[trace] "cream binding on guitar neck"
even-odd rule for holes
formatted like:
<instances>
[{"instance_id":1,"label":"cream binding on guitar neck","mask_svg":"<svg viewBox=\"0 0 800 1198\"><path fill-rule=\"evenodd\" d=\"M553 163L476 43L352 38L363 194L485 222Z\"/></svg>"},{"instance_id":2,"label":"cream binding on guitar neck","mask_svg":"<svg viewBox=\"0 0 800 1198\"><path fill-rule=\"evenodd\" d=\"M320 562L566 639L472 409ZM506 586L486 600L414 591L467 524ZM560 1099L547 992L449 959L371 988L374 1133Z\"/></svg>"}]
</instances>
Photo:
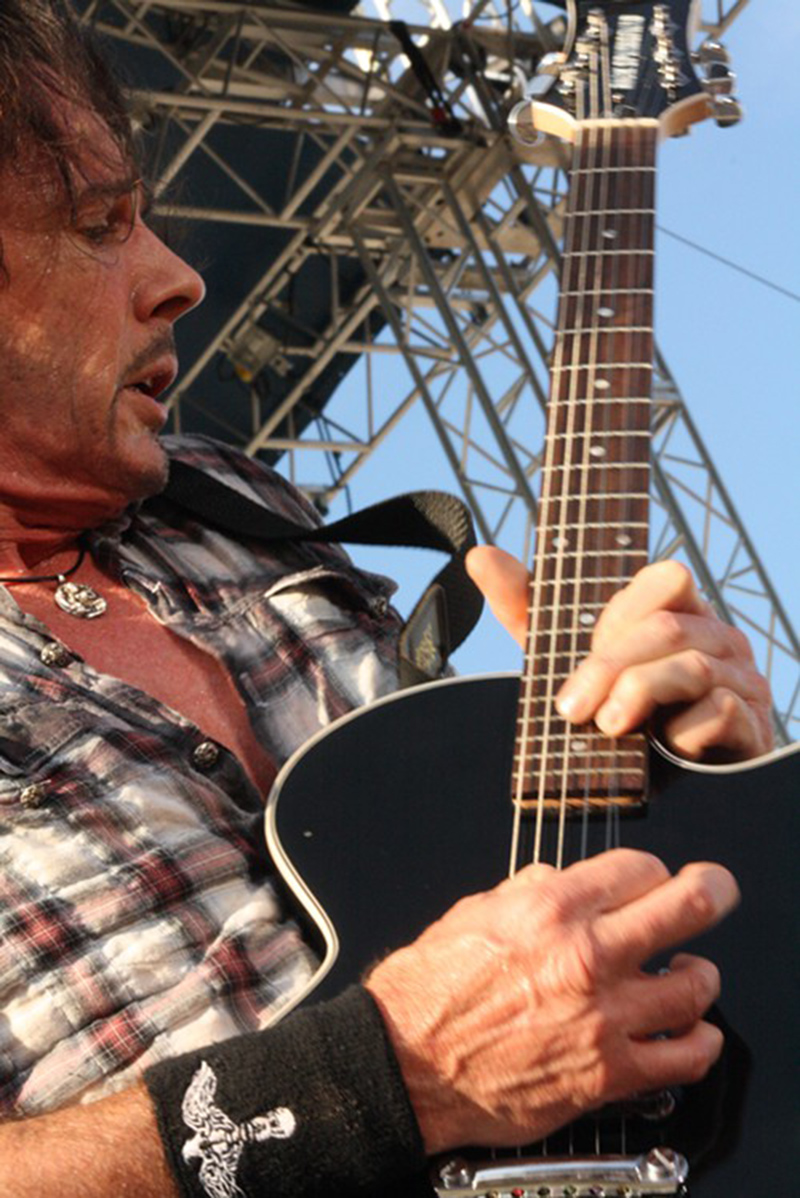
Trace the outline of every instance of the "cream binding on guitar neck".
<instances>
[{"instance_id":1,"label":"cream binding on guitar neck","mask_svg":"<svg viewBox=\"0 0 800 1198\"><path fill-rule=\"evenodd\" d=\"M655 175L657 141L714 112L721 124L733 115L716 82L707 90L697 82L687 46L690 0L650 3L569 3L570 29L565 53L550 59L530 101L516 109L511 124L523 139L533 130L564 136L574 144L526 656L522 681L506 677L453 680L409 691L344 719L314 738L281 772L267 811L269 848L323 953L312 987L317 994L343 987L388 947L405 943L462 894L492 885L530 860L562 865L620 843L655 850L673 869L690 858L717 858L732 867L745 894L746 925L739 916L714 933L710 953L734 983L730 997L728 1051L707 1081L684 1092L655 1094L583 1121L522 1155L474 1154L440 1166L435 1181L447 1193L540 1198L671 1195L691 1191L693 1198L744 1198L744 1194L785 1193L799 1148L797 1067L800 1033L793 995L800 983L798 963L780 934L798 904L792 828L797 824L790 752L759 768L684 771L665 799L649 798L649 747L641 735L609 740L593 728L574 730L554 712L554 693L589 648L593 623L607 600L647 561ZM771 986L762 985L744 951L748 932L777 973ZM782 1028L782 1042L764 1034L767 1026ZM757 778L758 810L749 793Z\"/></svg>"}]
</instances>

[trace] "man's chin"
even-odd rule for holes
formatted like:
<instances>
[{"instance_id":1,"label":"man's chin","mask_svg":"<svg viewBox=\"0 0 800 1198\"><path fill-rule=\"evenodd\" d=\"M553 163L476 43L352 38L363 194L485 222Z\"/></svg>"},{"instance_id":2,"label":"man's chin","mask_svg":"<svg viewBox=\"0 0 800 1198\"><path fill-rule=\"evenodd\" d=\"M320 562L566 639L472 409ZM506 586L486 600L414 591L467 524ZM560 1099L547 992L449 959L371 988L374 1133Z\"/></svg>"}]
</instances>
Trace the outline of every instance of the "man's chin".
<instances>
[{"instance_id":1,"label":"man's chin","mask_svg":"<svg viewBox=\"0 0 800 1198\"><path fill-rule=\"evenodd\" d=\"M137 439L137 443L127 455L125 461L119 463L119 482L128 503L132 503L146 499L161 492L167 484L169 473L169 459L158 435L154 433L150 433Z\"/></svg>"}]
</instances>

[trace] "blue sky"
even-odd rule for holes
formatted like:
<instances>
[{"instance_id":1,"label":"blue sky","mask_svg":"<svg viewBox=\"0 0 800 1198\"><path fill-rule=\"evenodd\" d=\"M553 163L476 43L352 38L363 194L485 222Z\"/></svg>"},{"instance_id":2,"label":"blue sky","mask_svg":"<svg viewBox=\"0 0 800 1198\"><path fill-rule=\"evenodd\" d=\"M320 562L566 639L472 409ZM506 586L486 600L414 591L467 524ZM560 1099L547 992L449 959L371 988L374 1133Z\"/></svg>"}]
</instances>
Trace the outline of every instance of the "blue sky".
<instances>
[{"instance_id":1,"label":"blue sky","mask_svg":"<svg viewBox=\"0 0 800 1198\"><path fill-rule=\"evenodd\" d=\"M796 630L800 629L800 537L798 533L798 496L800 492L800 389L797 378L800 305L661 234L657 243L656 328L658 340L699 430ZM730 52L746 119L733 129L721 129L709 120L661 148L658 214L659 224L793 291L800 292L800 234L797 227L800 192L795 74L800 56L800 7L795 0L753 0L723 39ZM455 487L432 444L433 435L409 421L357 477L351 493L356 506L414 486ZM465 672L517 668L519 655L486 621L457 660ZM437 563L397 556L386 567L405 583L411 602ZM358 553L372 567L384 556Z\"/></svg>"}]
</instances>

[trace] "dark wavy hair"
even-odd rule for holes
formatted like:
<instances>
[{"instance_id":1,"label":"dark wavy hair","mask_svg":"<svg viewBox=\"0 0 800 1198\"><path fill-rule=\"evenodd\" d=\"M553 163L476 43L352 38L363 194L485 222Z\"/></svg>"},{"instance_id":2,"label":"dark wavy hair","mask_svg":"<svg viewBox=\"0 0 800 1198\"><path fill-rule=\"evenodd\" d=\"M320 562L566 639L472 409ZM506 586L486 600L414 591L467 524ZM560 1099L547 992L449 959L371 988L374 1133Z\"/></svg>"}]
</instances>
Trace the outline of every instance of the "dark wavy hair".
<instances>
[{"instance_id":1,"label":"dark wavy hair","mask_svg":"<svg viewBox=\"0 0 800 1198\"><path fill-rule=\"evenodd\" d=\"M41 181L57 187L70 208L74 208L76 176L80 174L79 141L59 122L59 113L71 104L95 114L104 123L124 161L136 162L132 127L123 94L93 33L79 23L68 0L0 0L0 174L32 159L44 173Z\"/></svg>"}]
</instances>

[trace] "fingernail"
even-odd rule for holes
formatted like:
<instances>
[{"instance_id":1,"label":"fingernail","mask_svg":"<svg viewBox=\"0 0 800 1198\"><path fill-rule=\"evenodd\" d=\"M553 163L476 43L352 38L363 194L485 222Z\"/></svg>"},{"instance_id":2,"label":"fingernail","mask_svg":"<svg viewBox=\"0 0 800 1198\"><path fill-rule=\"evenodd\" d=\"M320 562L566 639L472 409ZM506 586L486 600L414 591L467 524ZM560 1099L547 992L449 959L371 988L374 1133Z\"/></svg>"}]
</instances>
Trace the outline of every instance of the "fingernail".
<instances>
[{"instance_id":1,"label":"fingernail","mask_svg":"<svg viewBox=\"0 0 800 1198\"><path fill-rule=\"evenodd\" d=\"M608 735L614 735L622 730L625 723L624 712L619 703L614 700L610 700L600 708L595 717L595 721L600 729Z\"/></svg>"},{"instance_id":2,"label":"fingernail","mask_svg":"<svg viewBox=\"0 0 800 1198\"><path fill-rule=\"evenodd\" d=\"M705 880L716 909L719 914L729 911L737 905L740 897L738 885L732 875L726 870L713 866L705 871Z\"/></svg>"},{"instance_id":3,"label":"fingernail","mask_svg":"<svg viewBox=\"0 0 800 1198\"><path fill-rule=\"evenodd\" d=\"M575 692L567 685L556 698L555 703L557 710L562 717L572 722L582 722L589 714L588 708L585 696L579 692Z\"/></svg>"}]
</instances>

